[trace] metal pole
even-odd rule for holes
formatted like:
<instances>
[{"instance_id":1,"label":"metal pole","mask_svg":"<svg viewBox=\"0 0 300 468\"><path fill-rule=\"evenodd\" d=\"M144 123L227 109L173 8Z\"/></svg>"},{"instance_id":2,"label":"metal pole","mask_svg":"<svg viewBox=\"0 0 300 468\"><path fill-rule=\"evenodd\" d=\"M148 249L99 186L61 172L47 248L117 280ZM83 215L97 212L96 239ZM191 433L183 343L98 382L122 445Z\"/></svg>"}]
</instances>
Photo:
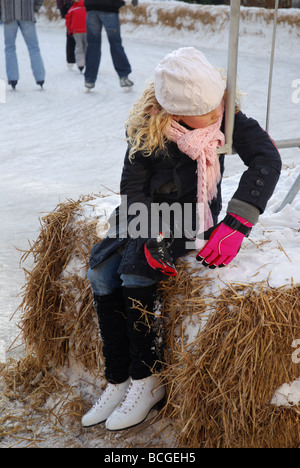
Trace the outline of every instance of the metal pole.
<instances>
[{"instance_id":1,"label":"metal pole","mask_svg":"<svg viewBox=\"0 0 300 468\"><path fill-rule=\"evenodd\" d=\"M271 53L270 68L269 75L268 96L267 105L266 126L266 131L269 132L270 107L271 103L272 82L273 76L274 59L275 49L276 36L277 24L278 16L279 0L275 0L275 7L274 14L273 29L272 44Z\"/></svg>"},{"instance_id":2,"label":"metal pole","mask_svg":"<svg viewBox=\"0 0 300 468\"><path fill-rule=\"evenodd\" d=\"M275 6L274 17L273 30L272 45L271 54L270 69L269 78L268 95L267 108L266 123L266 127L267 133L269 130L270 108L271 103L271 99L272 81L273 75L274 57L275 51L276 33L278 17L279 0L275 0ZM276 212L280 212L287 204L291 204L297 195L300 189L300 173L284 199L282 203ZM281 148L285 148L300 147L300 139L291 139L289 140L283 140L275 142L276 146L280 149Z\"/></svg>"},{"instance_id":3,"label":"metal pole","mask_svg":"<svg viewBox=\"0 0 300 468\"><path fill-rule=\"evenodd\" d=\"M280 206L277 210L276 213L280 212L287 204L291 204L295 198L298 193L300 189L300 174L299 174L296 180Z\"/></svg>"},{"instance_id":4,"label":"metal pole","mask_svg":"<svg viewBox=\"0 0 300 468\"><path fill-rule=\"evenodd\" d=\"M294 148L299 147L300 149L300 138L296 139L292 139L280 140L275 140L275 144L278 149L287 148Z\"/></svg>"},{"instance_id":5,"label":"metal pole","mask_svg":"<svg viewBox=\"0 0 300 468\"><path fill-rule=\"evenodd\" d=\"M225 154L233 154L232 145L232 140L234 124L235 111L236 89L237 73L238 51L239 30L240 10L240 0L231 0L230 7L230 25L229 38L228 53L227 86L225 112Z\"/></svg>"},{"instance_id":6,"label":"metal pole","mask_svg":"<svg viewBox=\"0 0 300 468\"><path fill-rule=\"evenodd\" d=\"M232 146L232 139L234 124L237 74L238 52L239 31L240 9L240 0L231 0L230 7L230 24L229 37L228 54L227 77L227 88L225 110L225 145L221 148L216 149L218 154L235 154L235 150ZM279 0L275 0L275 8L273 34L272 48L268 98L267 123L267 129L269 118L271 97L272 81L275 46L277 21ZM300 147L300 139L291 139L287 140L274 141L278 148L287 148Z\"/></svg>"}]
</instances>

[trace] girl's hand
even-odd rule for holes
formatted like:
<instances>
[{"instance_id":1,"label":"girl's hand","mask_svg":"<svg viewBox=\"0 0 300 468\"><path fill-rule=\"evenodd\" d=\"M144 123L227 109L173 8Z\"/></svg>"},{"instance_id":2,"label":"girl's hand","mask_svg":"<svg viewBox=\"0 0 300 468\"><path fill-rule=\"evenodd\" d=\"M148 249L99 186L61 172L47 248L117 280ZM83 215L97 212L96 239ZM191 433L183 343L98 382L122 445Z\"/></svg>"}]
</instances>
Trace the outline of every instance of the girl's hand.
<instances>
[{"instance_id":1,"label":"girl's hand","mask_svg":"<svg viewBox=\"0 0 300 468\"><path fill-rule=\"evenodd\" d=\"M244 237L249 235L253 225L242 217L232 214L228 214L220 224L213 230L207 243L196 256L197 260L202 262L203 265L210 268L222 267L228 265L235 257L239 251Z\"/></svg>"},{"instance_id":2,"label":"girl's hand","mask_svg":"<svg viewBox=\"0 0 300 468\"><path fill-rule=\"evenodd\" d=\"M154 269L158 270L162 273L167 276L177 276L177 271L168 251L167 241L164 238L163 234L161 232L156 239L149 239L144 245L144 250L147 261L150 267Z\"/></svg>"}]
</instances>

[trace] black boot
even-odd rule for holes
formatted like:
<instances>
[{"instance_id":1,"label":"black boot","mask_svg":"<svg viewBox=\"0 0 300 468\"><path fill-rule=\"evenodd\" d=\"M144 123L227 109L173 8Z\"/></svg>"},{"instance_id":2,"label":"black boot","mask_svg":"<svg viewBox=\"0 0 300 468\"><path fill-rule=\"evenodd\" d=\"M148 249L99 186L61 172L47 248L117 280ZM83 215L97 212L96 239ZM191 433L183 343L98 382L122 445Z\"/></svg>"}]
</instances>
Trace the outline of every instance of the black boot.
<instances>
[{"instance_id":1,"label":"black boot","mask_svg":"<svg viewBox=\"0 0 300 468\"><path fill-rule=\"evenodd\" d=\"M149 287L135 288L123 288L127 313L127 330L130 343L130 357L131 361L130 370L130 376L135 380L142 379L151 375L155 372L159 371L160 367L160 360L157 348L157 336L156 327L155 306L158 300L157 295L157 284Z\"/></svg>"},{"instance_id":2,"label":"black boot","mask_svg":"<svg viewBox=\"0 0 300 468\"><path fill-rule=\"evenodd\" d=\"M105 363L105 375L109 383L117 384L125 382L129 376L130 357L129 348L129 341L127 335L127 323L125 305L122 289L117 289L112 294L104 296L94 295L94 304L97 311L101 336L103 341L103 355Z\"/></svg>"}]
</instances>

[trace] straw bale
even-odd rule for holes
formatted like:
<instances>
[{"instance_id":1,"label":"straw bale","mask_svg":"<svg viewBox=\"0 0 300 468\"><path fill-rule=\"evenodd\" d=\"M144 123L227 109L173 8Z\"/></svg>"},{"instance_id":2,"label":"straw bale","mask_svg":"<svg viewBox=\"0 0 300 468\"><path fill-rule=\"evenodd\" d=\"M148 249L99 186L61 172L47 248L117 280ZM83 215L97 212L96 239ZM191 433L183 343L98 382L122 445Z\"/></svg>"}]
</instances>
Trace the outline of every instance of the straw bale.
<instances>
[{"instance_id":1,"label":"straw bale","mask_svg":"<svg viewBox=\"0 0 300 468\"><path fill-rule=\"evenodd\" d=\"M220 5L216 8L211 8L211 5L191 4L180 2L171 5L161 2L149 2L140 3L138 7L133 9L129 2L125 7L120 10L120 16L122 23L129 23L138 26L154 26L158 25L162 27L171 28L180 31L189 31L196 34L199 30L199 25L208 32L215 33L219 32L229 27L230 19L230 8L226 5ZM273 9L241 7L240 13L240 17L242 24L257 24L263 28L273 23L274 14ZM299 30L300 24L300 15L293 10L285 9L280 9L278 15L277 21L279 26L287 26L291 29Z\"/></svg>"},{"instance_id":2,"label":"straw bale","mask_svg":"<svg viewBox=\"0 0 300 468\"><path fill-rule=\"evenodd\" d=\"M191 272L186 269L181 273L179 285L176 279L165 285L165 314L167 318L166 328L174 328L174 323L181 324L182 329L176 336L173 332L168 334L170 352L164 372L164 379L169 388L169 398L165 416L172 419L179 446L212 448L225 447L235 448L242 447L262 448L273 447L298 447L300 443L300 430L299 407L279 408L270 404L274 392L284 383L289 383L299 377L300 369L292 360L292 343L300 334L300 287L274 289L263 283L255 288L251 285L230 285L216 297L204 297L200 294L195 296L193 290L200 286L198 277L191 278ZM186 343L184 319L186 312L185 303L191 307L189 314L201 316L205 316L210 308L209 317L204 327L200 327L198 335L192 343Z\"/></svg>"},{"instance_id":3,"label":"straw bale","mask_svg":"<svg viewBox=\"0 0 300 468\"><path fill-rule=\"evenodd\" d=\"M300 286L292 284L281 288L272 288L266 283L254 284L229 284L217 293L212 293L211 281L190 266L187 260L178 264L178 276L162 283L160 287L163 300L164 346L165 352L162 376L168 391L168 401L160 417L171 425L172 434L177 434L176 446L196 448L229 447L298 447L300 439L299 406L278 407L270 403L274 393L282 384L291 382L300 376L299 365L292 362L292 343L300 337ZM20 362L3 370L10 393L26 401L28 393L33 410L41 407L51 395L61 394L55 417L62 421L78 421L89 404L76 396L66 397L67 391L54 371L75 361L96 375L102 375L101 344L91 290L86 278L90 248L98 240L95 233L96 217L84 218L83 208L96 202L94 197L83 197L77 201L68 200L42 219L40 235L29 251L24 253L22 262L33 256L34 262L31 271L27 271L21 307L22 313L20 325L28 352Z\"/></svg>"},{"instance_id":4,"label":"straw bale","mask_svg":"<svg viewBox=\"0 0 300 468\"><path fill-rule=\"evenodd\" d=\"M23 300L20 306L22 313L20 326L26 344L37 357L41 366L46 365L51 361L53 366L63 366L68 363L71 355L92 370L99 370L100 343L96 329L96 320L91 289L86 276L91 245L98 241L95 226L97 220L93 219L88 221L81 217L83 207L96 198L92 197L83 197L76 201L70 200L57 206L55 210L42 219L40 235L29 251L25 252L21 260L23 264L30 256L34 261L34 265L31 271L26 270L26 281L23 293ZM75 266L68 273L68 266L73 262Z\"/></svg>"}]
</instances>

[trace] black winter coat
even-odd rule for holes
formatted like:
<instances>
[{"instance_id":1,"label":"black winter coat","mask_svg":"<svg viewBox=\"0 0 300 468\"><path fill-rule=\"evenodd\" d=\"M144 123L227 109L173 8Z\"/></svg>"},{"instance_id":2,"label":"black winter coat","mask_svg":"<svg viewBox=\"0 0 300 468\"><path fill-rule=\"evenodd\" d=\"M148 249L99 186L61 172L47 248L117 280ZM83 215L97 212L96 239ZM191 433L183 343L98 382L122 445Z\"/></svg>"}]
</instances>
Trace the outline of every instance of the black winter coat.
<instances>
[{"instance_id":1,"label":"black winter coat","mask_svg":"<svg viewBox=\"0 0 300 468\"><path fill-rule=\"evenodd\" d=\"M123 0L85 0L85 7L87 11L92 11L92 10L118 13L119 9L126 4Z\"/></svg>"},{"instance_id":2,"label":"black winter coat","mask_svg":"<svg viewBox=\"0 0 300 468\"><path fill-rule=\"evenodd\" d=\"M135 154L134 160L130 163L127 149L121 181L121 195L127 196L128 217L126 212L125 230L119 229L120 219L120 213L124 213L122 206L116 210L114 219L117 219L117 225L112 227L118 232L113 238L109 232L105 239L93 247L90 260L90 268L93 269L121 247L126 249L122 252L123 257L118 274L137 274L156 280L166 279L164 275L149 267L144 256L143 247L144 242L150 237L154 237L151 231L151 207L154 203L171 205L178 202L181 206L188 204L193 207L192 216L192 223L194 230L197 216L196 204L197 200L197 163L188 156L179 150L175 143L169 142L167 148L168 155L162 152L145 157L140 153ZM263 213L278 181L281 169L281 159L278 151L268 135L254 119L246 117L243 112L236 113L233 137L233 145L236 151L245 164L247 169L242 175L233 199L251 205L257 209L259 213ZM144 232L140 237L133 239L128 235L127 228L132 221L134 224L139 214L130 213L130 207L133 208L135 203L141 203L149 209L148 226L140 226ZM189 252L185 243L190 240L190 236L182 230L181 234L177 234L169 250L174 261ZM215 224L222 208L221 187L221 181L218 186L218 195L211 203L210 207ZM224 154L220 158L221 173L224 173ZM171 218L169 227L173 233L176 228Z\"/></svg>"}]
</instances>

